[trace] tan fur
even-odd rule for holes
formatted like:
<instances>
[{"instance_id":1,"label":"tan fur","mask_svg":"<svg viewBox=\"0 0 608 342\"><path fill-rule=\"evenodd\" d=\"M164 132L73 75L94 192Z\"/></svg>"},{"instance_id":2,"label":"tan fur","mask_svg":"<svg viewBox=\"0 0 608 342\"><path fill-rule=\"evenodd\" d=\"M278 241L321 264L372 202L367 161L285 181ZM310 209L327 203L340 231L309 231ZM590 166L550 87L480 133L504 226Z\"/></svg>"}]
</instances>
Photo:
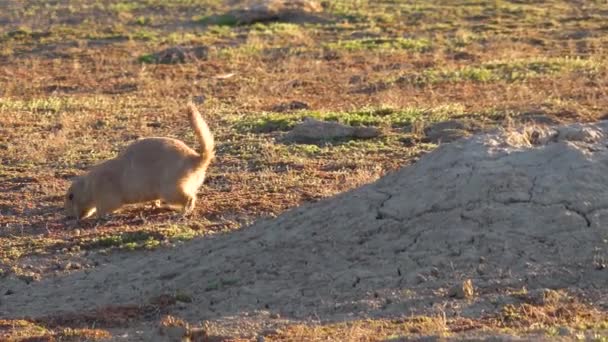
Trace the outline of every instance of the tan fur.
<instances>
[{"instance_id":1,"label":"tan fur","mask_svg":"<svg viewBox=\"0 0 608 342\"><path fill-rule=\"evenodd\" d=\"M162 137L143 138L132 143L116 157L95 166L87 173L74 180L65 196L65 209L67 215L80 219L85 218L96 212L99 218L116 210L125 205L152 201L156 203L163 202L170 206L179 206L185 214L192 212L195 205L197 190L203 183L207 169L214 156L214 140L208 126L193 103L187 103L191 124L200 145L199 154L178 139Z\"/></svg>"}]
</instances>

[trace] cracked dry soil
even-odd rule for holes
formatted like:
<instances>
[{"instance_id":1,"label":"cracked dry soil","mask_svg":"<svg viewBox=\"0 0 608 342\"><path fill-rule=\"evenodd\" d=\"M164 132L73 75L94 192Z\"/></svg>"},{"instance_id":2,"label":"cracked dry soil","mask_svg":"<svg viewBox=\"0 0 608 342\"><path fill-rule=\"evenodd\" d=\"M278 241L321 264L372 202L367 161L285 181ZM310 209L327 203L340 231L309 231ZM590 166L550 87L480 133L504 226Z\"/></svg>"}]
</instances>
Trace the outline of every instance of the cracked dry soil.
<instances>
[{"instance_id":1,"label":"cracked dry soil","mask_svg":"<svg viewBox=\"0 0 608 342\"><path fill-rule=\"evenodd\" d=\"M275 219L256 223L247 229L190 242L178 249L109 256L106 263L94 269L46 279L27 285L14 278L0 284L0 292L13 291L0 302L0 316L10 317L51 315L60 312L80 311L118 304L143 303L161 294L182 293L192 297L192 302L175 308L172 313L191 321L209 320L218 322L256 317L264 320L271 311L290 321L313 319L325 321L410 314L429 314L435 305L455 300L435 295L438 291L470 277L477 288L478 297L455 308L459 314L472 317L496 308L496 287L593 289L607 284L608 272L594 267L594 261L604 253L608 215L608 152L606 137L608 121L595 124L564 126L536 131L537 145L519 146L506 142L515 135L526 135L523 131L490 133L444 145L424 157L416 164L388 175L374 183L320 202L295 208ZM443 305L449 315L450 306Z\"/></svg>"}]
</instances>

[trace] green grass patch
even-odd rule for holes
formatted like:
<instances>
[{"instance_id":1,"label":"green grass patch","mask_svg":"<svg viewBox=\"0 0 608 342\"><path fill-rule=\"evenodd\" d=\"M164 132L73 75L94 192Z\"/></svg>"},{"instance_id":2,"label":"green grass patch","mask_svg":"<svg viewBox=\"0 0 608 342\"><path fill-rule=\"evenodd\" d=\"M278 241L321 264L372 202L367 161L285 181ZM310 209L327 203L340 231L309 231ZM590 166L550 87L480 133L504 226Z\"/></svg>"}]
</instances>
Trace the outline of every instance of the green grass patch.
<instances>
[{"instance_id":1,"label":"green grass patch","mask_svg":"<svg viewBox=\"0 0 608 342\"><path fill-rule=\"evenodd\" d=\"M118 13L130 12L137 9L141 6L138 2L131 1L127 2L126 1L124 2L119 2L111 4L110 4L108 8L112 11Z\"/></svg>"},{"instance_id":2,"label":"green grass patch","mask_svg":"<svg viewBox=\"0 0 608 342\"><path fill-rule=\"evenodd\" d=\"M403 144L401 141L402 135L386 135L373 139L369 139L359 140L359 139L331 141L324 141L319 144L277 144L273 146L273 152L285 160L300 160L308 158L313 158L321 156L337 160L347 155L356 158L362 155L373 153L381 153L387 155L393 154L398 151L402 151ZM420 147L426 149L431 148L421 143Z\"/></svg>"},{"instance_id":3,"label":"green grass patch","mask_svg":"<svg viewBox=\"0 0 608 342\"><path fill-rule=\"evenodd\" d=\"M0 239L3 246L3 248L0 252L0 261L11 260L16 260L25 255L34 254L43 254L48 252L50 246L58 247L63 246L64 242L58 239L45 238L37 239L30 236L18 237L13 236L9 239Z\"/></svg>"},{"instance_id":4,"label":"green grass patch","mask_svg":"<svg viewBox=\"0 0 608 342\"><path fill-rule=\"evenodd\" d=\"M277 22L273 22L269 23L256 23L251 26L251 33L259 37L275 39L278 37L282 37L286 38L293 37L299 37L303 35L305 31L304 26L291 23Z\"/></svg>"},{"instance_id":5,"label":"green grass patch","mask_svg":"<svg viewBox=\"0 0 608 342\"><path fill-rule=\"evenodd\" d=\"M139 231L127 232L95 238L81 243L81 248L86 249L109 248L116 248L129 250L146 249L153 249L159 246L164 241L174 242L190 240L201 234L185 225L171 225L166 228L152 231L141 230Z\"/></svg>"},{"instance_id":6,"label":"green grass patch","mask_svg":"<svg viewBox=\"0 0 608 342\"><path fill-rule=\"evenodd\" d=\"M142 26L149 25L151 22L151 18L143 16L140 16L135 19L135 24Z\"/></svg>"},{"instance_id":7,"label":"green grass patch","mask_svg":"<svg viewBox=\"0 0 608 342\"><path fill-rule=\"evenodd\" d=\"M230 26L236 26L238 23L238 19L234 15L230 14L224 14L220 15L212 15L203 17L197 20L200 24L207 25Z\"/></svg>"},{"instance_id":8,"label":"green grass patch","mask_svg":"<svg viewBox=\"0 0 608 342\"><path fill-rule=\"evenodd\" d=\"M312 144L291 144L287 145L278 145L276 148L276 152L286 158L297 157L313 157L327 152L327 148Z\"/></svg>"},{"instance_id":9,"label":"green grass patch","mask_svg":"<svg viewBox=\"0 0 608 342\"><path fill-rule=\"evenodd\" d=\"M2 40L6 40L11 39L19 41L30 39L34 35L33 31L29 28L25 27L19 27L19 28L9 31L3 34Z\"/></svg>"},{"instance_id":10,"label":"green grass patch","mask_svg":"<svg viewBox=\"0 0 608 342\"><path fill-rule=\"evenodd\" d=\"M228 59L245 58L260 55L263 50L264 46L260 44L254 43L248 43L235 47L231 47L221 48L217 50L210 52L210 56L220 59Z\"/></svg>"},{"instance_id":11,"label":"green grass patch","mask_svg":"<svg viewBox=\"0 0 608 342\"><path fill-rule=\"evenodd\" d=\"M423 52L431 50L431 44L429 40L421 38L420 39L406 38L362 38L364 39L345 40L327 44L326 47L335 50L344 50L354 52L354 51L371 50L380 50L384 51L389 50L404 50L416 52Z\"/></svg>"},{"instance_id":12,"label":"green grass patch","mask_svg":"<svg viewBox=\"0 0 608 342\"><path fill-rule=\"evenodd\" d=\"M207 28L207 33L213 36L216 36L222 38L231 38L235 36L234 32L231 28L227 26L217 25L212 25Z\"/></svg>"},{"instance_id":13,"label":"green grass patch","mask_svg":"<svg viewBox=\"0 0 608 342\"><path fill-rule=\"evenodd\" d=\"M116 234L114 235L104 236L92 239L81 244L81 248L87 249L104 248L118 248L132 250L143 248L154 248L158 246L163 239L162 235L156 232L148 231L135 231L133 232L128 232Z\"/></svg>"},{"instance_id":14,"label":"green grass patch","mask_svg":"<svg viewBox=\"0 0 608 342\"><path fill-rule=\"evenodd\" d=\"M159 36L156 32L149 30L144 29L140 29L128 35L129 39L136 40L149 41L153 41L158 40Z\"/></svg>"},{"instance_id":15,"label":"green grass patch","mask_svg":"<svg viewBox=\"0 0 608 342\"><path fill-rule=\"evenodd\" d=\"M330 1L326 10L329 13L333 15L351 23L356 23L365 22L369 19L369 15L374 12L367 8L361 8L361 3L350 1Z\"/></svg>"},{"instance_id":16,"label":"green grass patch","mask_svg":"<svg viewBox=\"0 0 608 342\"><path fill-rule=\"evenodd\" d=\"M167 229L162 231L163 235L164 235L171 241L187 241L192 239L201 234L199 232L194 230L187 226L183 225L172 225Z\"/></svg>"},{"instance_id":17,"label":"green grass patch","mask_svg":"<svg viewBox=\"0 0 608 342\"><path fill-rule=\"evenodd\" d=\"M151 64L156 63L156 57L153 55L155 54L147 54L140 56L138 59L138 61L142 63Z\"/></svg>"},{"instance_id":18,"label":"green grass patch","mask_svg":"<svg viewBox=\"0 0 608 342\"><path fill-rule=\"evenodd\" d=\"M306 116L320 120L338 122L353 126L372 126L395 127L403 127L409 125L416 120L435 121L440 121L454 114L460 114L465 110L460 104L455 104L447 106L441 106L433 108L411 107L402 108L398 109L385 107L381 108L367 108L356 111L348 112L337 112L303 111L296 113L277 113L269 112L241 119L235 123L235 127L242 132L265 133L277 131L289 131L297 124L303 121Z\"/></svg>"},{"instance_id":19,"label":"green grass patch","mask_svg":"<svg viewBox=\"0 0 608 342\"><path fill-rule=\"evenodd\" d=\"M478 82L493 82L500 81L513 82L524 81L531 78L562 73L573 72L583 72L593 74L597 73L605 66L599 61L589 59L573 58L553 58L549 59L538 59L511 61L507 62L500 61L494 62L490 62L475 66L466 66L456 69L430 69L417 73L403 76L398 79L396 83L403 83L412 84L420 86L432 84L463 82L469 81Z\"/></svg>"}]
</instances>

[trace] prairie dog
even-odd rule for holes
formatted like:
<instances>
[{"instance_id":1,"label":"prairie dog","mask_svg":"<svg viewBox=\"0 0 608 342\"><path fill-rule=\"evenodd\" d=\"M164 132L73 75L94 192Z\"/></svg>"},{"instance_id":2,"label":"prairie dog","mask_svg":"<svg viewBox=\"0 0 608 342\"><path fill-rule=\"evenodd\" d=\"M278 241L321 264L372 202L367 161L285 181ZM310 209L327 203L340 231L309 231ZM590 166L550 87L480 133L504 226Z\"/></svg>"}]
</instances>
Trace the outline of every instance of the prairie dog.
<instances>
[{"instance_id":1,"label":"prairie dog","mask_svg":"<svg viewBox=\"0 0 608 342\"><path fill-rule=\"evenodd\" d=\"M99 219L125 205L153 201L157 204L161 201L171 206L179 206L184 214L190 213L195 206L197 189L202 185L208 167L214 157L214 137L193 102L189 102L187 106L192 127L200 145L199 154L180 140L163 137L153 137L136 140L117 156L95 166L87 173L76 178L72 183L64 197L66 216L80 219L89 218L95 211Z\"/></svg>"}]
</instances>

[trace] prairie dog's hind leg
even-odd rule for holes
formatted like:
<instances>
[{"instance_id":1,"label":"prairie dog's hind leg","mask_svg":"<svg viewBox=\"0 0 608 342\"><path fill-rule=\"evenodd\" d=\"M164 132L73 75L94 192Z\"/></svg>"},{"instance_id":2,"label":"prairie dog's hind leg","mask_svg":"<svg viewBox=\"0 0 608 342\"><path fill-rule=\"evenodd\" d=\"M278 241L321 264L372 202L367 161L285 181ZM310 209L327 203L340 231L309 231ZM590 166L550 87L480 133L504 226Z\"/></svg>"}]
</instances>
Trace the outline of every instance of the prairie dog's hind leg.
<instances>
[{"instance_id":1,"label":"prairie dog's hind leg","mask_svg":"<svg viewBox=\"0 0 608 342\"><path fill-rule=\"evenodd\" d=\"M182 211L184 216L192 214L193 211L196 203L196 197L195 195L191 195L188 200L184 206Z\"/></svg>"},{"instance_id":2,"label":"prairie dog's hind leg","mask_svg":"<svg viewBox=\"0 0 608 342\"><path fill-rule=\"evenodd\" d=\"M163 200L171 206L176 206L180 208L183 214L183 215L187 215L193 211L196 201L196 197L180 190L175 192L164 197Z\"/></svg>"}]
</instances>

